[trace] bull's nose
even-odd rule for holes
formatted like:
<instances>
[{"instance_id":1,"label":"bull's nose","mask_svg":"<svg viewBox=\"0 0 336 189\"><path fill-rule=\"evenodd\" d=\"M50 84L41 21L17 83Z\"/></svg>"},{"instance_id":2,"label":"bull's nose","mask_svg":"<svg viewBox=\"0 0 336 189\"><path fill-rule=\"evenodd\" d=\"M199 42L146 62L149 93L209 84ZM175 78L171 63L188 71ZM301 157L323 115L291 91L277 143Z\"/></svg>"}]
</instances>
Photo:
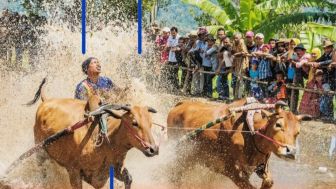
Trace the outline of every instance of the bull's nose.
<instances>
[{"instance_id":1,"label":"bull's nose","mask_svg":"<svg viewBox=\"0 0 336 189\"><path fill-rule=\"evenodd\" d=\"M151 156L158 155L159 151L159 147L156 145L153 145L149 146L146 150L147 154Z\"/></svg>"},{"instance_id":2,"label":"bull's nose","mask_svg":"<svg viewBox=\"0 0 336 189\"><path fill-rule=\"evenodd\" d=\"M296 152L296 148L295 147L287 146L286 147L286 156L291 159L295 159Z\"/></svg>"}]
</instances>

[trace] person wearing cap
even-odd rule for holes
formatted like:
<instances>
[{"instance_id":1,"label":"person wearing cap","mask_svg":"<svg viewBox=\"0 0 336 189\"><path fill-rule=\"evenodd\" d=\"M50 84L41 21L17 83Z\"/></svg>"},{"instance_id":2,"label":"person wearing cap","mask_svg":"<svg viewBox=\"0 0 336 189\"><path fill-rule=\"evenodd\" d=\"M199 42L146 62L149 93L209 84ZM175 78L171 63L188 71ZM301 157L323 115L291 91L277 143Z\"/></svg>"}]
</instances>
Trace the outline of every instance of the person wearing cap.
<instances>
[{"instance_id":1,"label":"person wearing cap","mask_svg":"<svg viewBox=\"0 0 336 189\"><path fill-rule=\"evenodd\" d=\"M292 57L291 62L294 67L295 72L293 80L293 84L297 86L302 87L304 86L304 78L308 80L309 68L310 67L305 66L309 61L311 58L310 54L306 53L306 49L302 43L299 43L294 49L295 54ZM297 109L299 98L299 91L297 90L292 90L292 93L290 103L291 110L295 113L297 113Z\"/></svg>"},{"instance_id":2,"label":"person wearing cap","mask_svg":"<svg viewBox=\"0 0 336 189\"><path fill-rule=\"evenodd\" d=\"M198 39L196 42L196 46L189 50L189 53L193 54L195 57L197 63L201 63L195 67L195 70L203 70L203 69L202 65L205 57L206 47L207 49L206 37L208 33L208 31L204 28L200 27L198 30L197 35L198 35ZM203 80L201 75L199 72L195 72L193 75L193 79L195 88L195 95L202 95L203 91L203 87L202 87L204 83L202 83Z\"/></svg>"},{"instance_id":3,"label":"person wearing cap","mask_svg":"<svg viewBox=\"0 0 336 189\"><path fill-rule=\"evenodd\" d=\"M274 58L273 59L274 64L275 62L274 73L275 73L279 71L286 73L287 69L287 67L285 61L285 54L286 52L285 43L283 39L279 39L281 40L276 41L275 48L275 52L273 54Z\"/></svg>"},{"instance_id":4,"label":"person wearing cap","mask_svg":"<svg viewBox=\"0 0 336 189\"><path fill-rule=\"evenodd\" d=\"M264 45L264 35L262 33L258 33L255 35L255 39L256 49L255 51L260 51L262 46Z\"/></svg>"},{"instance_id":5,"label":"person wearing cap","mask_svg":"<svg viewBox=\"0 0 336 189\"><path fill-rule=\"evenodd\" d=\"M254 40L254 33L251 31L247 31L245 35L246 45L247 49L249 53L253 53L252 52L255 48L256 46Z\"/></svg>"},{"instance_id":6,"label":"person wearing cap","mask_svg":"<svg viewBox=\"0 0 336 189\"><path fill-rule=\"evenodd\" d=\"M197 63L197 60L194 53L191 52L191 48L192 49L196 47L197 36L197 32L196 30L192 30L188 35L189 39L186 45L185 52L185 63L189 69L194 69L198 64L200 65L201 63ZM185 79L183 81L182 79L183 85L182 93L186 95L191 94L191 88L192 76L192 71L186 70L186 71Z\"/></svg>"},{"instance_id":7,"label":"person wearing cap","mask_svg":"<svg viewBox=\"0 0 336 189\"><path fill-rule=\"evenodd\" d=\"M114 88L116 88L110 78L104 76L100 76L101 72L101 66L97 58L93 57L91 57L87 59L82 63L82 69L83 73L87 75L87 78L81 81L77 86L75 92L75 97L76 99L85 100L89 100L89 98L93 95L97 95L99 96L101 101L105 100L101 98L103 95L109 92ZM104 138L108 141L107 134L107 119L106 115L102 115L99 119L99 130L100 130L96 143L96 145L100 145ZM100 103L102 102L97 102ZM99 105L98 103L97 106Z\"/></svg>"},{"instance_id":8,"label":"person wearing cap","mask_svg":"<svg viewBox=\"0 0 336 189\"><path fill-rule=\"evenodd\" d=\"M315 118L319 117L320 115L320 106L319 108L320 100L320 94L304 91L300 105L299 109L299 113L302 114L306 114L310 115ZM314 79L307 83L306 89L320 90L323 90L322 84L323 76L323 71L319 69L315 71L314 78Z\"/></svg>"},{"instance_id":9,"label":"person wearing cap","mask_svg":"<svg viewBox=\"0 0 336 189\"><path fill-rule=\"evenodd\" d=\"M326 83L330 83L333 79L332 80L333 75L328 68L328 67L332 62L332 58L334 49L332 41L326 40L323 45L323 50L324 52L320 58L319 58L314 62L313 63L314 67L322 69L322 70L325 74L323 78L323 82Z\"/></svg>"}]
</instances>

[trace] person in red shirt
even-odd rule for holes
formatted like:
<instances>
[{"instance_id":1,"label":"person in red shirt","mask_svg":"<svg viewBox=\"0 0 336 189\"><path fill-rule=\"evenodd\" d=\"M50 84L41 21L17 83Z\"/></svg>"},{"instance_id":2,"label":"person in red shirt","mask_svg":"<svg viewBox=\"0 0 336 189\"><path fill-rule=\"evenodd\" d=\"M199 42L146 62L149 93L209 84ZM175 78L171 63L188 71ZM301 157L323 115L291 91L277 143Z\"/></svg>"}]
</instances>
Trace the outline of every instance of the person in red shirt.
<instances>
[{"instance_id":1,"label":"person in red shirt","mask_svg":"<svg viewBox=\"0 0 336 189\"><path fill-rule=\"evenodd\" d=\"M275 103L280 100L286 102L287 102L287 98L286 85L284 77L284 72L280 71L279 70L276 74L276 81L272 82L270 86L268 87L269 97L271 98L267 98L266 101L268 103Z\"/></svg>"},{"instance_id":2,"label":"person in red shirt","mask_svg":"<svg viewBox=\"0 0 336 189\"><path fill-rule=\"evenodd\" d=\"M166 63L168 60L169 55L169 51L166 50L167 43L170 33L170 29L166 27L162 29L162 37L161 35L156 39L156 43L159 49L160 53L160 62L162 63Z\"/></svg>"},{"instance_id":3,"label":"person in red shirt","mask_svg":"<svg viewBox=\"0 0 336 189\"><path fill-rule=\"evenodd\" d=\"M302 114L308 114L315 118L320 116L320 111L319 107L320 101L320 96L319 94L306 91L303 94L301 102L299 109L299 113ZM323 78L323 71L321 70L316 70L314 77L311 81L308 82L306 88L309 89L319 90L323 90L322 84Z\"/></svg>"}]
</instances>

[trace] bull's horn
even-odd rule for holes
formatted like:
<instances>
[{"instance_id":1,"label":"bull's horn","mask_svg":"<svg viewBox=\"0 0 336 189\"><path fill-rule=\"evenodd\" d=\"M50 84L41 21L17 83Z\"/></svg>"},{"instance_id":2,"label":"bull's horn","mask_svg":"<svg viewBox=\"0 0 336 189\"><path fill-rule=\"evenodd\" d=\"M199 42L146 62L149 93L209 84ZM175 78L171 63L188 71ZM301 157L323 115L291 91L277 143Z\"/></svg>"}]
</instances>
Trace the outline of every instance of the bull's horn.
<instances>
[{"instance_id":1,"label":"bull's horn","mask_svg":"<svg viewBox=\"0 0 336 189\"><path fill-rule=\"evenodd\" d=\"M121 119L122 117L122 116L115 113L111 110L109 109L105 109L105 111L113 117L117 119Z\"/></svg>"},{"instance_id":2,"label":"bull's horn","mask_svg":"<svg viewBox=\"0 0 336 189\"><path fill-rule=\"evenodd\" d=\"M121 106L121 109L126 111L129 112L131 111L131 108L128 106Z\"/></svg>"},{"instance_id":3,"label":"bull's horn","mask_svg":"<svg viewBox=\"0 0 336 189\"><path fill-rule=\"evenodd\" d=\"M285 106L289 106L288 105L286 102L279 100L281 101L277 101L275 104L275 111L278 115L283 109L281 109Z\"/></svg>"},{"instance_id":4,"label":"bull's horn","mask_svg":"<svg viewBox=\"0 0 336 189\"><path fill-rule=\"evenodd\" d=\"M153 109L155 108L149 107L148 106L148 111L152 113L157 113L157 110Z\"/></svg>"},{"instance_id":5,"label":"bull's horn","mask_svg":"<svg viewBox=\"0 0 336 189\"><path fill-rule=\"evenodd\" d=\"M296 116L299 121L310 121L312 118L312 116L307 114L300 114L302 115L298 115Z\"/></svg>"}]
</instances>

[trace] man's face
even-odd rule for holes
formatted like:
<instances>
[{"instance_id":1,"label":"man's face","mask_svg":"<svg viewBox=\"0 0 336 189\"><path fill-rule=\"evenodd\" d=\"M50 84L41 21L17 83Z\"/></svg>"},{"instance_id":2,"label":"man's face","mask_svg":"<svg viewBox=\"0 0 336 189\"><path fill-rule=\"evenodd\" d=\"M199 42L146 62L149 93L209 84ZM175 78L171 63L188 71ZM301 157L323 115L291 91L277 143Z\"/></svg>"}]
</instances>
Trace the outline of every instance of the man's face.
<instances>
[{"instance_id":1,"label":"man's face","mask_svg":"<svg viewBox=\"0 0 336 189\"><path fill-rule=\"evenodd\" d=\"M328 46L324 48L324 52L327 54L331 53L333 50L333 46Z\"/></svg>"},{"instance_id":2,"label":"man's face","mask_svg":"<svg viewBox=\"0 0 336 189\"><path fill-rule=\"evenodd\" d=\"M235 43L238 44L240 39L241 38L237 35L235 35L234 38Z\"/></svg>"},{"instance_id":3,"label":"man's face","mask_svg":"<svg viewBox=\"0 0 336 189\"><path fill-rule=\"evenodd\" d=\"M282 81L284 79L282 74L276 74L276 77L277 81Z\"/></svg>"},{"instance_id":4,"label":"man's face","mask_svg":"<svg viewBox=\"0 0 336 189\"><path fill-rule=\"evenodd\" d=\"M274 42L276 41L272 40L268 43L270 44L272 49L275 48L276 43Z\"/></svg>"},{"instance_id":5,"label":"man's face","mask_svg":"<svg viewBox=\"0 0 336 189\"><path fill-rule=\"evenodd\" d=\"M163 36L165 37L169 36L170 33L168 32L163 32Z\"/></svg>"},{"instance_id":6,"label":"man's face","mask_svg":"<svg viewBox=\"0 0 336 189\"><path fill-rule=\"evenodd\" d=\"M246 36L246 42L251 43L253 42L254 38L251 36Z\"/></svg>"},{"instance_id":7,"label":"man's face","mask_svg":"<svg viewBox=\"0 0 336 189\"><path fill-rule=\"evenodd\" d=\"M223 40L225 37L225 31L221 30L219 32L218 30L217 37L218 39Z\"/></svg>"},{"instance_id":8,"label":"man's face","mask_svg":"<svg viewBox=\"0 0 336 189\"><path fill-rule=\"evenodd\" d=\"M322 82L323 78L323 76L321 75L319 75L315 77L318 82Z\"/></svg>"},{"instance_id":9,"label":"man's face","mask_svg":"<svg viewBox=\"0 0 336 189\"><path fill-rule=\"evenodd\" d=\"M214 45L215 41L211 40L207 40L208 45L210 46Z\"/></svg>"},{"instance_id":10,"label":"man's face","mask_svg":"<svg viewBox=\"0 0 336 189\"><path fill-rule=\"evenodd\" d=\"M205 34L199 34L198 36L199 40L200 40L204 41L205 39Z\"/></svg>"},{"instance_id":11,"label":"man's face","mask_svg":"<svg viewBox=\"0 0 336 189\"><path fill-rule=\"evenodd\" d=\"M102 73L101 72L101 66L98 60L96 59L92 59L89 65L88 70L88 75L94 74L94 75Z\"/></svg>"},{"instance_id":12,"label":"man's face","mask_svg":"<svg viewBox=\"0 0 336 189\"><path fill-rule=\"evenodd\" d=\"M295 51L298 56L301 57L305 54L305 50L301 49L296 49L296 51Z\"/></svg>"},{"instance_id":13,"label":"man's face","mask_svg":"<svg viewBox=\"0 0 336 189\"><path fill-rule=\"evenodd\" d=\"M284 52L285 50L285 44L283 43L278 43L277 50L279 52Z\"/></svg>"},{"instance_id":14,"label":"man's face","mask_svg":"<svg viewBox=\"0 0 336 189\"><path fill-rule=\"evenodd\" d=\"M183 39L179 39L178 42L178 46L181 47L184 45L184 40Z\"/></svg>"},{"instance_id":15,"label":"man's face","mask_svg":"<svg viewBox=\"0 0 336 189\"><path fill-rule=\"evenodd\" d=\"M264 44L264 39L259 37L256 37L256 44L259 45L259 46Z\"/></svg>"},{"instance_id":16,"label":"man's face","mask_svg":"<svg viewBox=\"0 0 336 189\"><path fill-rule=\"evenodd\" d=\"M174 29L173 31L172 29L171 34L173 37L176 37L177 33Z\"/></svg>"},{"instance_id":17,"label":"man's face","mask_svg":"<svg viewBox=\"0 0 336 189\"><path fill-rule=\"evenodd\" d=\"M230 45L230 39L229 38L225 38L223 42L223 44L225 47L229 47Z\"/></svg>"}]
</instances>

